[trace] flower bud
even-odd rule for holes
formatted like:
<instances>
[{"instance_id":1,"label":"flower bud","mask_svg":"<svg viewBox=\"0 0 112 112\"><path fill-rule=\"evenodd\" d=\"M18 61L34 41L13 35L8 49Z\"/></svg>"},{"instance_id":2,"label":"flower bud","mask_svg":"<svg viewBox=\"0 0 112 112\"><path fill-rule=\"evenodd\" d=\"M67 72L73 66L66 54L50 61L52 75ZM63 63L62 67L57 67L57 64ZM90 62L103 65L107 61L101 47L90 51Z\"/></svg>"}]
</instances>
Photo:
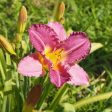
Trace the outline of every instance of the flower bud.
<instances>
[{"instance_id":1,"label":"flower bud","mask_svg":"<svg viewBox=\"0 0 112 112\"><path fill-rule=\"evenodd\" d=\"M23 108L23 112L31 112L34 111L33 109L36 104L39 100L42 93L42 87L39 85L34 86L29 92L25 103L25 104ZM29 111L29 110L30 110L31 111Z\"/></svg>"},{"instance_id":2,"label":"flower bud","mask_svg":"<svg viewBox=\"0 0 112 112\"><path fill-rule=\"evenodd\" d=\"M58 19L61 20L59 19L63 18L65 9L65 5L64 2L61 2L59 6L58 13Z\"/></svg>"},{"instance_id":3,"label":"flower bud","mask_svg":"<svg viewBox=\"0 0 112 112\"><path fill-rule=\"evenodd\" d=\"M18 21L18 33L23 33L25 29L27 18L27 11L25 7L23 5L21 9L20 9Z\"/></svg>"},{"instance_id":4,"label":"flower bud","mask_svg":"<svg viewBox=\"0 0 112 112\"><path fill-rule=\"evenodd\" d=\"M103 44L99 43L91 43L91 48L90 53L91 53L103 47Z\"/></svg>"},{"instance_id":5,"label":"flower bud","mask_svg":"<svg viewBox=\"0 0 112 112\"><path fill-rule=\"evenodd\" d=\"M5 50L11 54L16 55L16 54L11 44L10 42L9 44L9 42L6 38L1 35L0 36L0 46L5 49Z\"/></svg>"},{"instance_id":6,"label":"flower bud","mask_svg":"<svg viewBox=\"0 0 112 112\"><path fill-rule=\"evenodd\" d=\"M23 5L19 13L19 20L21 23L25 23L27 20L27 11L25 7Z\"/></svg>"}]
</instances>

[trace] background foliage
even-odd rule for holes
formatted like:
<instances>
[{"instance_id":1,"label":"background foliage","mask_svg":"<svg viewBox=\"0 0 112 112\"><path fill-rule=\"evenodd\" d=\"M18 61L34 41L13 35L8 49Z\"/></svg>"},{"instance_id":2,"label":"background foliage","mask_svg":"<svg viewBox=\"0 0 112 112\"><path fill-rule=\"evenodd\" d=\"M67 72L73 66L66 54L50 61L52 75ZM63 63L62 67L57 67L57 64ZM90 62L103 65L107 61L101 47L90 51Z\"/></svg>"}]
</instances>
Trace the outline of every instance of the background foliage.
<instances>
[{"instance_id":1,"label":"background foliage","mask_svg":"<svg viewBox=\"0 0 112 112\"><path fill-rule=\"evenodd\" d=\"M103 44L103 48L100 49L91 54L87 59L80 63L84 69L88 72L90 79L90 87L76 87L70 86L68 90L66 95L62 99L63 103L59 103L58 107L55 111L62 112L75 112L73 104L83 98L93 96L102 93L107 92L112 90L112 0L63 0L65 4L66 8L64 18L65 16L65 21L64 26L67 31L73 30L76 31L83 31L87 32L92 42L99 42ZM29 26L34 23L47 23L52 15L55 3L55 0L0 0L0 34L4 35L7 38L11 41L15 38L16 31L17 29L17 25L18 13L22 5L26 6L28 13L28 17L27 26L25 32L23 36L22 47L22 51L18 53L21 58L29 53L35 51L29 43L27 30ZM17 66L13 59L14 57L5 52L0 48L0 112L21 112L22 106L27 94L27 93L34 84L38 83L42 79L29 78L25 78L17 74ZM97 102L90 105L85 106L77 110L77 112L112 112L112 98L104 101ZM56 88L53 88L46 100L45 100L43 108L46 109L53 97L57 90Z\"/></svg>"}]
</instances>

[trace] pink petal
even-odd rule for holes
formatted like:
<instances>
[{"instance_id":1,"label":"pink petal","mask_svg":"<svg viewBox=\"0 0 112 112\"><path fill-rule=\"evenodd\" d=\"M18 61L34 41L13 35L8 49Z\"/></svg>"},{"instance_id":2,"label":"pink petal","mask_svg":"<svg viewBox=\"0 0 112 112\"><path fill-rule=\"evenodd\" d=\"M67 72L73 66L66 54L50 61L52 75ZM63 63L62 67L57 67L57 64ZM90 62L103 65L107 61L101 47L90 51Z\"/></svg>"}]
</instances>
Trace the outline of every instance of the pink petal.
<instances>
[{"instance_id":1,"label":"pink petal","mask_svg":"<svg viewBox=\"0 0 112 112\"><path fill-rule=\"evenodd\" d=\"M48 25L49 26L54 29L55 32L57 33L58 37L59 40L62 41L67 39L66 33L63 27L60 23L56 22L49 22Z\"/></svg>"},{"instance_id":2,"label":"pink petal","mask_svg":"<svg viewBox=\"0 0 112 112\"><path fill-rule=\"evenodd\" d=\"M89 83L89 79L87 73L83 70L84 69L79 66L80 65L74 64L76 65L72 66L68 72L70 74L71 78L69 82L70 84L79 85L88 85Z\"/></svg>"},{"instance_id":3,"label":"pink petal","mask_svg":"<svg viewBox=\"0 0 112 112\"><path fill-rule=\"evenodd\" d=\"M64 47L65 53L67 56L66 62L70 64L75 63L73 62L79 61L83 59L88 55L90 51L90 47L91 45L89 40L87 36L84 32L73 32L68 39L63 42L61 46L63 49Z\"/></svg>"},{"instance_id":4,"label":"pink petal","mask_svg":"<svg viewBox=\"0 0 112 112\"><path fill-rule=\"evenodd\" d=\"M62 85L68 81L69 81L70 76L67 72L66 68L65 68L62 66L60 66L59 70L55 70L51 68L50 71L50 79L53 84L57 87L61 87Z\"/></svg>"},{"instance_id":5,"label":"pink petal","mask_svg":"<svg viewBox=\"0 0 112 112\"><path fill-rule=\"evenodd\" d=\"M27 56L21 60L18 66L18 72L22 74L24 76L30 76L28 77L32 76L39 77L42 73L42 66L38 60L38 59L37 55L33 53L34 54L31 54Z\"/></svg>"},{"instance_id":6,"label":"pink petal","mask_svg":"<svg viewBox=\"0 0 112 112\"><path fill-rule=\"evenodd\" d=\"M44 50L45 46L48 46L53 48L54 46L55 48L55 44L56 46L58 42L57 35L54 31L53 29L46 25L42 24L36 24L32 25L29 29L29 32L30 40L32 44L36 49L38 51L42 52Z\"/></svg>"}]
</instances>

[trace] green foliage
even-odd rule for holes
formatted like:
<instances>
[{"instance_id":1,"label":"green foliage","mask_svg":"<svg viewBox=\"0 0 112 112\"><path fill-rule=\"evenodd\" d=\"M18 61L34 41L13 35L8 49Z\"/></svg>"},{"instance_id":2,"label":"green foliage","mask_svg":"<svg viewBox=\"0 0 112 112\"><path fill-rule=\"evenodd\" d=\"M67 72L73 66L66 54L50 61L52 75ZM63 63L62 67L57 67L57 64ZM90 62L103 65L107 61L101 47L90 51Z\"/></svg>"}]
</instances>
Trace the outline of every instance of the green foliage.
<instances>
[{"instance_id":1,"label":"green foliage","mask_svg":"<svg viewBox=\"0 0 112 112\"><path fill-rule=\"evenodd\" d=\"M99 42L104 46L91 54L87 59L80 63L88 73L90 78L90 85L86 87L78 87L68 86L68 90L65 93L62 98L58 99L57 106L55 106L55 112L75 112L75 107L76 102L84 98L90 98L94 96L112 91L112 34L112 0L60 0L65 2L65 13L64 15L65 21L64 25L67 30L71 29L75 31L83 31L87 32L92 42ZM28 13L28 18L25 31L23 35L23 39L21 44L17 45L19 49L16 52L18 56L13 56L4 51L0 47L0 112L21 112L28 92L35 84L43 82L45 86L44 90L49 86L48 82L44 82L43 78L29 78L23 77L17 73L17 64L20 59L21 58L29 53L35 50L30 46L29 41L27 30L30 25L36 23L47 23L51 19L56 0L9 0L0 0L0 34L7 38L12 42L13 42L17 32L17 24L20 7L23 5L26 6ZM92 104L84 106L76 110L78 112L112 112L111 104L112 105L112 98L102 101L96 102ZM57 98L57 94L59 94L59 92L55 87L51 86L48 91L47 96L42 96L46 99L42 100L41 109L47 110L51 102L53 102L53 98ZM39 108L39 102L35 108Z\"/></svg>"}]
</instances>

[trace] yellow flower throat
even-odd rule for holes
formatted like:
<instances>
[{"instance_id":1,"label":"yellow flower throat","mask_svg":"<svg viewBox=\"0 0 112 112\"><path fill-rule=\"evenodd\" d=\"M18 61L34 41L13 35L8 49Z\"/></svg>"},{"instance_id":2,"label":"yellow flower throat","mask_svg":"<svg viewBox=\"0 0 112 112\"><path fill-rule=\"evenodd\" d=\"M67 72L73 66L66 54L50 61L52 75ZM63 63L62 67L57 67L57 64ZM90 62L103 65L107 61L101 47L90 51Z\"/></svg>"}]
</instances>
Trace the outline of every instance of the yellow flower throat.
<instances>
[{"instance_id":1,"label":"yellow flower throat","mask_svg":"<svg viewBox=\"0 0 112 112\"><path fill-rule=\"evenodd\" d=\"M63 56L64 58L63 53L63 49L58 49L54 51L51 51L51 50L48 46L45 50L45 56L53 63L53 67L54 69L58 69L58 64L64 59Z\"/></svg>"}]
</instances>

